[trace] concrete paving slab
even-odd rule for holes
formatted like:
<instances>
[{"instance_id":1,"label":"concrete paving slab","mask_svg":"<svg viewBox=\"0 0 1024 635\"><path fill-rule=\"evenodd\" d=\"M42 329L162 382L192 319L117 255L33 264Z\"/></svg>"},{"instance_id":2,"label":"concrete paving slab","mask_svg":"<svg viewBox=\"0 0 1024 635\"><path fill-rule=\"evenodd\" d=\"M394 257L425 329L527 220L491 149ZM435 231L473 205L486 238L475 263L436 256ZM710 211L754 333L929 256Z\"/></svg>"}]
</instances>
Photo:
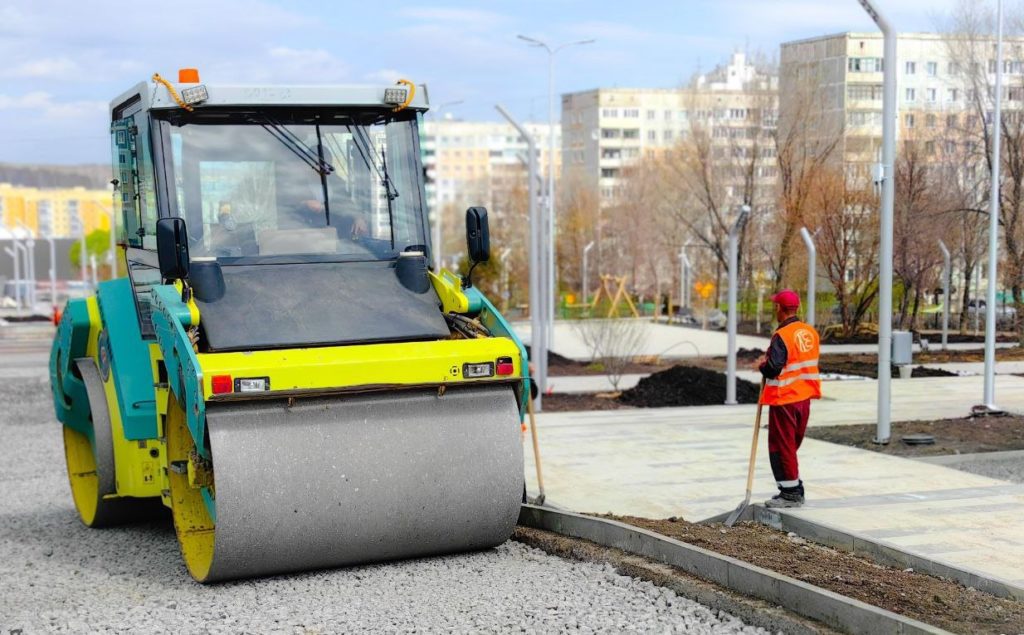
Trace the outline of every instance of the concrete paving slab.
<instances>
[{"instance_id":1,"label":"concrete paving slab","mask_svg":"<svg viewBox=\"0 0 1024 635\"><path fill-rule=\"evenodd\" d=\"M652 517L681 516L695 521L732 510L743 498L755 406L747 405L541 414L538 423L548 500L573 511L628 514ZM1024 584L1024 532L1020 532L1020 519L1024 517L1024 486L940 466L807 439L801 451L801 473L807 483L809 504L794 515L883 541L894 547L1019 585ZM982 393L982 377L901 379L893 382L893 420L964 416ZM875 420L876 381L828 383L825 399L812 405L811 425L869 423ZM1024 410L1024 379L1011 376L997 377L997 401L1005 408ZM767 434L761 430L754 500L762 500L776 493L767 458ZM532 452L527 451L528 488L535 493Z\"/></svg>"}]
</instances>

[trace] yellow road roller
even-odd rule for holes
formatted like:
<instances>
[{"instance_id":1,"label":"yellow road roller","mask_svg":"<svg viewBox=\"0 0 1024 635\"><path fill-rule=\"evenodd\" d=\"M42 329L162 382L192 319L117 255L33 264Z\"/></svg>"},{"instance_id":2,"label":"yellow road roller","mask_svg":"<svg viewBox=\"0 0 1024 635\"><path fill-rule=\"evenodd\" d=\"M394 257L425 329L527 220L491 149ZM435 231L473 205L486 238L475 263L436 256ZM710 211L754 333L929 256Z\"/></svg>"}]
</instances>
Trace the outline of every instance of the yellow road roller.
<instances>
[{"instance_id":1,"label":"yellow road roller","mask_svg":"<svg viewBox=\"0 0 1024 635\"><path fill-rule=\"evenodd\" d=\"M420 129L428 105L424 86L402 81L393 86L239 86L201 83L197 71L185 69L174 83L156 75L113 100L110 110L119 268L128 275L100 283L92 296L67 303L51 349L50 374L56 416L63 426L67 470L75 507L84 525L97 528L145 517L154 505L169 508L186 567L194 579L203 582L490 548L510 538L524 489L520 426L529 390L525 349L495 307L464 276L432 267ZM487 210L471 207L466 215L468 257L473 264L489 259Z\"/></svg>"}]
</instances>

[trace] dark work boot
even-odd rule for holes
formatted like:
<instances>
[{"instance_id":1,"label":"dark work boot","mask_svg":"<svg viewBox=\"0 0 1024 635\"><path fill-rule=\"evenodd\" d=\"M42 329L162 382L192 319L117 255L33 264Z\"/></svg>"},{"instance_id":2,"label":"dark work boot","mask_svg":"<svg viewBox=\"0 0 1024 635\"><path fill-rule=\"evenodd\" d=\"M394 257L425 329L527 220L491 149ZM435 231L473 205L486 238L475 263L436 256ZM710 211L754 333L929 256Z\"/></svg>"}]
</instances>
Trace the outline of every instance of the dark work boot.
<instances>
[{"instance_id":1,"label":"dark work boot","mask_svg":"<svg viewBox=\"0 0 1024 635\"><path fill-rule=\"evenodd\" d=\"M769 508L790 508L801 507L805 501L804 490L802 480L798 486L786 488L780 488L780 493L772 498L765 501L765 506Z\"/></svg>"}]
</instances>

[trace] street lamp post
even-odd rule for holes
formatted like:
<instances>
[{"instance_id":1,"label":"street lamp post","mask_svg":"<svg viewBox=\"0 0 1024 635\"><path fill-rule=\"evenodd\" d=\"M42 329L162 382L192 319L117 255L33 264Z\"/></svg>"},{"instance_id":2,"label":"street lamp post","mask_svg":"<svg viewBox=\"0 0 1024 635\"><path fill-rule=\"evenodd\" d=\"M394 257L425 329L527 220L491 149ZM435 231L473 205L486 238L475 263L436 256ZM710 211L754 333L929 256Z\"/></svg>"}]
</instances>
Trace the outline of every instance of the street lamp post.
<instances>
[{"instance_id":1,"label":"street lamp post","mask_svg":"<svg viewBox=\"0 0 1024 635\"><path fill-rule=\"evenodd\" d=\"M894 178L897 102L896 68L897 64L897 33L890 22L881 15L872 0L859 0L860 4L881 30L884 38L883 85L883 123L882 160L875 177L880 180L881 190L878 297L879 305L877 421L875 443L888 444L891 432L891 374L893 243Z\"/></svg>"},{"instance_id":2,"label":"street lamp post","mask_svg":"<svg viewBox=\"0 0 1024 635\"><path fill-rule=\"evenodd\" d=\"M49 272L50 288L51 310L51 315L54 314L58 305L57 300L56 265L56 256L55 239L51 236L43 236L48 243L49 249Z\"/></svg>"},{"instance_id":3,"label":"street lamp post","mask_svg":"<svg viewBox=\"0 0 1024 635\"><path fill-rule=\"evenodd\" d=\"M736 395L736 347L737 313L738 261L738 249L739 233L749 216L751 210L748 205L743 205L736 220L730 230L728 238L728 280L729 284L728 293L727 338L727 371L726 404L733 405L737 404Z\"/></svg>"},{"instance_id":4,"label":"street lamp post","mask_svg":"<svg viewBox=\"0 0 1024 635\"><path fill-rule=\"evenodd\" d=\"M816 248L811 234L806 227L801 227L801 235L805 243L808 253L807 305L805 319L806 323L813 327L815 325L816 309Z\"/></svg>"},{"instance_id":5,"label":"street lamp post","mask_svg":"<svg viewBox=\"0 0 1024 635\"><path fill-rule=\"evenodd\" d=\"M689 308L690 302L690 281L692 269L692 264L685 251L685 246L679 251L680 269L680 301L683 308Z\"/></svg>"},{"instance_id":6,"label":"street lamp post","mask_svg":"<svg viewBox=\"0 0 1024 635\"><path fill-rule=\"evenodd\" d=\"M582 253L581 282L582 303L586 305L588 301L589 290L588 285L589 280L588 273L588 255L590 251L595 245L595 241L590 241L584 248Z\"/></svg>"},{"instance_id":7,"label":"street lamp post","mask_svg":"<svg viewBox=\"0 0 1024 635\"><path fill-rule=\"evenodd\" d=\"M558 52L568 47L593 43L594 39L581 40L564 43L553 47L538 39L522 35L516 37L535 47L543 48L548 54L549 126L549 146L547 163L548 173L547 204L547 217L546 221L548 237L548 256L547 261L548 294L553 296L550 301L548 318L549 340L553 340L555 302L554 297L557 293L555 268L555 178L554 174L555 152L555 128L554 117L555 109L554 58Z\"/></svg>"},{"instance_id":8,"label":"street lamp post","mask_svg":"<svg viewBox=\"0 0 1024 635\"><path fill-rule=\"evenodd\" d=\"M536 411L542 411L543 396L547 387L548 328L545 322L548 316L545 303L551 301L543 291L545 250L543 250L541 212L537 203L537 159L536 144L533 136L500 105L495 105L498 111L519 133L527 143L528 157L528 202L530 231L529 266L530 283L529 287L531 327L531 355L534 366L539 392L536 402Z\"/></svg>"},{"instance_id":9,"label":"street lamp post","mask_svg":"<svg viewBox=\"0 0 1024 635\"><path fill-rule=\"evenodd\" d=\"M943 255L943 260L944 264L942 281L943 283L943 301L942 332L941 347L944 352L948 347L948 329L950 313L950 292L951 270L951 254L944 242L939 239L938 243Z\"/></svg>"},{"instance_id":10,"label":"street lamp post","mask_svg":"<svg viewBox=\"0 0 1024 635\"><path fill-rule=\"evenodd\" d=\"M27 235L23 246L25 259L24 270L29 282L27 293L28 307L30 311L34 311L37 300L36 289L35 255L34 249L35 245L34 232L22 222L18 221L17 224Z\"/></svg>"},{"instance_id":11,"label":"street lamp post","mask_svg":"<svg viewBox=\"0 0 1024 635\"><path fill-rule=\"evenodd\" d=\"M14 294L15 306L19 311L22 305L21 284L20 258L21 247L17 237L12 235L12 247L5 248L5 252L13 259Z\"/></svg>"},{"instance_id":12,"label":"street lamp post","mask_svg":"<svg viewBox=\"0 0 1024 635\"><path fill-rule=\"evenodd\" d=\"M978 412L989 414L1001 412L995 403L994 366L995 362L996 318L996 297L998 257L998 228L1000 208L1001 129L1001 116L1003 61L1003 19L1002 0L997 0L997 40L993 131L991 149L992 154L991 159L992 171L989 214L988 279L985 319L986 323L985 338L985 364L983 405L974 409Z\"/></svg>"}]
</instances>

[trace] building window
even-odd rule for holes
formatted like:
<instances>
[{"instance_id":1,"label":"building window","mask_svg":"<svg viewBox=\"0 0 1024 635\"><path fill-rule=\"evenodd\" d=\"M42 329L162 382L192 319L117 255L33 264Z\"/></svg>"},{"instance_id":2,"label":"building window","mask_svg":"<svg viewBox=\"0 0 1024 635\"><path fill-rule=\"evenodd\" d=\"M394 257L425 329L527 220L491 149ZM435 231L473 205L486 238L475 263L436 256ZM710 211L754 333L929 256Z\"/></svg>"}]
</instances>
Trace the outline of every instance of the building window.
<instances>
[{"instance_id":1,"label":"building window","mask_svg":"<svg viewBox=\"0 0 1024 635\"><path fill-rule=\"evenodd\" d=\"M654 110L647 110L646 116L648 120L654 120L656 117L656 111Z\"/></svg>"},{"instance_id":2,"label":"building window","mask_svg":"<svg viewBox=\"0 0 1024 635\"><path fill-rule=\"evenodd\" d=\"M935 154L935 142L930 140L925 142L925 153L930 156Z\"/></svg>"},{"instance_id":3,"label":"building window","mask_svg":"<svg viewBox=\"0 0 1024 635\"><path fill-rule=\"evenodd\" d=\"M665 110L664 113L664 120L668 121L672 121L673 111L671 110Z\"/></svg>"},{"instance_id":4,"label":"building window","mask_svg":"<svg viewBox=\"0 0 1024 635\"><path fill-rule=\"evenodd\" d=\"M618 109L606 108L601 110L601 116L605 118L618 118Z\"/></svg>"},{"instance_id":5,"label":"building window","mask_svg":"<svg viewBox=\"0 0 1024 635\"><path fill-rule=\"evenodd\" d=\"M617 148L603 148L601 152L601 157L604 159L616 159L620 158L621 154L621 149Z\"/></svg>"},{"instance_id":6,"label":"building window","mask_svg":"<svg viewBox=\"0 0 1024 635\"><path fill-rule=\"evenodd\" d=\"M639 129L622 129L623 138L628 139L640 139L640 133Z\"/></svg>"},{"instance_id":7,"label":"building window","mask_svg":"<svg viewBox=\"0 0 1024 635\"><path fill-rule=\"evenodd\" d=\"M618 175L618 170L615 168L601 168L601 178L616 178Z\"/></svg>"},{"instance_id":8,"label":"building window","mask_svg":"<svg viewBox=\"0 0 1024 635\"><path fill-rule=\"evenodd\" d=\"M913 88L907 88L905 92L905 101L910 102L916 101L916 90Z\"/></svg>"},{"instance_id":9,"label":"building window","mask_svg":"<svg viewBox=\"0 0 1024 635\"><path fill-rule=\"evenodd\" d=\"M915 118L913 114L906 114L904 117L904 121L905 127L910 128L914 128Z\"/></svg>"},{"instance_id":10,"label":"building window","mask_svg":"<svg viewBox=\"0 0 1024 635\"><path fill-rule=\"evenodd\" d=\"M933 88L926 88L926 99L928 103L937 103L937 89Z\"/></svg>"},{"instance_id":11,"label":"building window","mask_svg":"<svg viewBox=\"0 0 1024 635\"><path fill-rule=\"evenodd\" d=\"M601 137L607 139L621 138L621 130L614 128L601 128Z\"/></svg>"},{"instance_id":12,"label":"building window","mask_svg":"<svg viewBox=\"0 0 1024 635\"><path fill-rule=\"evenodd\" d=\"M647 134L647 137L648 141L652 141L652 142L657 140L657 132L654 130L649 130Z\"/></svg>"},{"instance_id":13,"label":"building window","mask_svg":"<svg viewBox=\"0 0 1024 635\"><path fill-rule=\"evenodd\" d=\"M926 63L926 74L931 77L936 77L938 70L938 62L931 61Z\"/></svg>"},{"instance_id":14,"label":"building window","mask_svg":"<svg viewBox=\"0 0 1024 635\"><path fill-rule=\"evenodd\" d=\"M956 150L956 143L953 141L945 141L945 153L949 155L955 154Z\"/></svg>"},{"instance_id":15,"label":"building window","mask_svg":"<svg viewBox=\"0 0 1024 635\"><path fill-rule=\"evenodd\" d=\"M882 84L852 84L847 86L847 97L851 100L881 100L883 92Z\"/></svg>"},{"instance_id":16,"label":"building window","mask_svg":"<svg viewBox=\"0 0 1024 635\"><path fill-rule=\"evenodd\" d=\"M958 63L954 61L950 61L947 65L947 73L950 75L955 75L960 73L960 67Z\"/></svg>"},{"instance_id":17,"label":"building window","mask_svg":"<svg viewBox=\"0 0 1024 635\"><path fill-rule=\"evenodd\" d=\"M916 72L916 62L912 61L907 61L905 64L905 75L914 75Z\"/></svg>"},{"instance_id":18,"label":"building window","mask_svg":"<svg viewBox=\"0 0 1024 635\"><path fill-rule=\"evenodd\" d=\"M732 119L746 119L747 115L747 110L742 108L734 108L729 110L729 117Z\"/></svg>"},{"instance_id":19,"label":"building window","mask_svg":"<svg viewBox=\"0 0 1024 635\"><path fill-rule=\"evenodd\" d=\"M926 115L926 127L931 128L935 128L937 125L937 115L930 113Z\"/></svg>"},{"instance_id":20,"label":"building window","mask_svg":"<svg viewBox=\"0 0 1024 635\"><path fill-rule=\"evenodd\" d=\"M959 91L955 88L947 88L947 102L957 102L959 95Z\"/></svg>"},{"instance_id":21,"label":"building window","mask_svg":"<svg viewBox=\"0 0 1024 635\"><path fill-rule=\"evenodd\" d=\"M669 142L673 140L673 131L671 130L665 130L663 133L663 138L665 142Z\"/></svg>"},{"instance_id":22,"label":"building window","mask_svg":"<svg viewBox=\"0 0 1024 635\"><path fill-rule=\"evenodd\" d=\"M949 114L946 118L946 128L955 128L958 123L958 118L956 114Z\"/></svg>"},{"instance_id":23,"label":"building window","mask_svg":"<svg viewBox=\"0 0 1024 635\"><path fill-rule=\"evenodd\" d=\"M628 118L639 118L639 109L623 109L623 117Z\"/></svg>"},{"instance_id":24,"label":"building window","mask_svg":"<svg viewBox=\"0 0 1024 635\"><path fill-rule=\"evenodd\" d=\"M848 71L853 72L881 72L883 69L883 62L882 58L876 58L870 57L866 58L854 57L848 58Z\"/></svg>"}]
</instances>

